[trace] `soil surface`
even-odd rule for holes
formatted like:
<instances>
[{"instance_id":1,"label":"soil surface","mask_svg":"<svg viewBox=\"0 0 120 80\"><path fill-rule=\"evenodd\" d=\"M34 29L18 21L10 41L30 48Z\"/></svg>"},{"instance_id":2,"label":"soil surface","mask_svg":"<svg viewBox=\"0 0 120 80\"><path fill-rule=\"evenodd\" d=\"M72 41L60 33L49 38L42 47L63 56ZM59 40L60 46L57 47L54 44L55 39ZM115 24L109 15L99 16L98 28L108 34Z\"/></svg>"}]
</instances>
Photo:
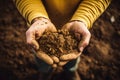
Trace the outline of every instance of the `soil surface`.
<instances>
[{"instance_id":1,"label":"soil surface","mask_svg":"<svg viewBox=\"0 0 120 80\"><path fill-rule=\"evenodd\" d=\"M90 29L90 31L92 35L91 40L89 45L84 51L81 56L81 62L80 60L78 71L80 76L82 80L120 80L120 75L119 77L120 71L120 9L119 4L120 6L120 1L118 0L113 0L109 7L107 9L94 24L92 29ZM27 45L25 39L25 33L27 29L25 21L19 13L13 4L12 0L0 0L0 80L38 80L39 74L38 70L36 67L34 59L34 56L31 50ZM62 77L63 78L58 78L61 80L64 78Z\"/></svg>"},{"instance_id":2,"label":"soil surface","mask_svg":"<svg viewBox=\"0 0 120 80\"><path fill-rule=\"evenodd\" d=\"M54 32L45 32L41 37L38 42L39 42L40 47L40 51L42 51L48 54L49 55L53 55L57 57L59 57L63 55L63 54L67 54L75 51L76 52L78 48L77 49L78 42L75 38L75 36L71 33L67 31L59 30L58 31L53 33Z\"/></svg>"}]
</instances>

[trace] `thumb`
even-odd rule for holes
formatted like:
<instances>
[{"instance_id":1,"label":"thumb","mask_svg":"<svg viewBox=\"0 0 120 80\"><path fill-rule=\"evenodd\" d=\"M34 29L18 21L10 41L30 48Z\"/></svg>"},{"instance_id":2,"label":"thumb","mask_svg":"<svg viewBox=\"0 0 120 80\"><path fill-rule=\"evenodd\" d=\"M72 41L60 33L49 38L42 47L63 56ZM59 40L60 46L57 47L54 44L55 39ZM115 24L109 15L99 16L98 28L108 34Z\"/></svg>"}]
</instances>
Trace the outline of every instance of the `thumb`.
<instances>
[{"instance_id":1,"label":"thumb","mask_svg":"<svg viewBox=\"0 0 120 80\"><path fill-rule=\"evenodd\" d=\"M35 39L35 33L33 31L29 31L29 29L26 33L26 38L27 44L28 44L34 48L34 49L38 50L39 49L39 45L37 41Z\"/></svg>"},{"instance_id":2,"label":"thumb","mask_svg":"<svg viewBox=\"0 0 120 80\"><path fill-rule=\"evenodd\" d=\"M53 32L57 32L57 30L53 24L51 23L47 29L45 30L48 31Z\"/></svg>"},{"instance_id":3,"label":"thumb","mask_svg":"<svg viewBox=\"0 0 120 80\"><path fill-rule=\"evenodd\" d=\"M66 24L62 27L62 30L68 30L69 32L71 24L69 23L68 23Z\"/></svg>"},{"instance_id":4,"label":"thumb","mask_svg":"<svg viewBox=\"0 0 120 80\"><path fill-rule=\"evenodd\" d=\"M90 38L91 36L89 32L88 34L84 34L84 36L82 33L82 38L78 45L78 47L81 53L85 47L89 44Z\"/></svg>"}]
</instances>

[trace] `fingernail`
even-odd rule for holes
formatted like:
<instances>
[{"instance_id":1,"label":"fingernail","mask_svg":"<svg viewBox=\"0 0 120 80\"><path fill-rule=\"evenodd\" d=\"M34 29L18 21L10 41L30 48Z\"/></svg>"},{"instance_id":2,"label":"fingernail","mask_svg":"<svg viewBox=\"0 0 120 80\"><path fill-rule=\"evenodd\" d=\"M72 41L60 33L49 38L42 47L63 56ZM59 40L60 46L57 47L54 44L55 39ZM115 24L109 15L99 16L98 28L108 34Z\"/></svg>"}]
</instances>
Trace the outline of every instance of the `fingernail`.
<instances>
[{"instance_id":1,"label":"fingernail","mask_svg":"<svg viewBox=\"0 0 120 80\"><path fill-rule=\"evenodd\" d=\"M80 52L82 52L84 48L82 47L79 48Z\"/></svg>"},{"instance_id":2,"label":"fingernail","mask_svg":"<svg viewBox=\"0 0 120 80\"><path fill-rule=\"evenodd\" d=\"M39 46L38 45L34 45L33 43L32 47L37 50L39 49Z\"/></svg>"},{"instance_id":3,"label":"fingernail","mask_svg":"<svg viewBox=\"0 0 120 80\"><path fill-rule=\"evenodd\" d=\"M34 45L33 44L33 48L36 50L38 50L38 47Z\"/></svg>"}]
</instances>

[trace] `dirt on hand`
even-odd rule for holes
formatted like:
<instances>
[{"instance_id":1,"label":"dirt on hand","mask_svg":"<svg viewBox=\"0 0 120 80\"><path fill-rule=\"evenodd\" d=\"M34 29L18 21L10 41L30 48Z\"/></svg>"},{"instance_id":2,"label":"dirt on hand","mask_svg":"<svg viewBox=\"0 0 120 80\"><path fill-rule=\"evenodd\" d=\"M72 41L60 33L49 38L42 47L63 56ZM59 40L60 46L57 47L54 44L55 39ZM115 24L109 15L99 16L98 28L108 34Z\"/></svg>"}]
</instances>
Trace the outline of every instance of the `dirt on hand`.
<instances>
[{"instance_id":1,"label":"dirt on hand","mask_svg":"<svg viewBox=\"0 0 120 80\"><path fill-rule=\"evenodd\" d=\"M74 35L75 34L73 34L68 31L59 30L56 32L45 32L38 41L40 46L40 49L39 50L44 52L48 54L49 55L53 55L57 57L59 57L64 54L68 54L75 51L79 51L77 50L78 48L77 47L78 43L77 38L76 40Z\"/></svg>"}]
</instances>

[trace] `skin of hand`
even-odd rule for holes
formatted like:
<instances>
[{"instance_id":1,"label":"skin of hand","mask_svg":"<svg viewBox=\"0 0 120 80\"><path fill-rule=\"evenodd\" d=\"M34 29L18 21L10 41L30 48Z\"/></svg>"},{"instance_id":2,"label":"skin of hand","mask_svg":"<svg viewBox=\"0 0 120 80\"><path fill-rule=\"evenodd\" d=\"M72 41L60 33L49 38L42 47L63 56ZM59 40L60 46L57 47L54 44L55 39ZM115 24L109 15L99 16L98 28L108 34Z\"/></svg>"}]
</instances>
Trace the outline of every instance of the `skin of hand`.
<instances>
[{"instance_id":1,"label":"skin of hand","mask_svg":"<svg viewBox=\"0 0 120 80\"><path fill-rule=\"evenodd\" d=\"M43 52L39 51L36 51L39 49L39 45L37 41L37 39L39 39L45 31L57 32L55 31L57 31L54 25L50 20L44 18L40 18L37 20L35 20L28 30L26 32L26 38L27 44L29 44L33 49L34 47L34 51L35 50L38 57L39 58L46 62L47 63L51 65L52 65L54 61L53 60L52 58Z\"/></svg>"},{"instance_id":2,"label":"skin of hand","mask_svg":"<svg viewBox=\"0 0 120 80\"><path fill-rule=\"evenodd\" d=\"M76 51L76 52L63 55L60 57L60 60L64 62L64 64L60 66L66 65L65 64L69 61L75 59L80 56L85 47L89 44L90 39L91 35L88 29L87 28L87 27L83 22L79 21L72 21L66 24L62 27L63 30L67 30L74 33L76 38L80 41L78 45L78 48L79 52ZM60 65L60 62L59 63Z\"/></svg>"}]
</instances>

